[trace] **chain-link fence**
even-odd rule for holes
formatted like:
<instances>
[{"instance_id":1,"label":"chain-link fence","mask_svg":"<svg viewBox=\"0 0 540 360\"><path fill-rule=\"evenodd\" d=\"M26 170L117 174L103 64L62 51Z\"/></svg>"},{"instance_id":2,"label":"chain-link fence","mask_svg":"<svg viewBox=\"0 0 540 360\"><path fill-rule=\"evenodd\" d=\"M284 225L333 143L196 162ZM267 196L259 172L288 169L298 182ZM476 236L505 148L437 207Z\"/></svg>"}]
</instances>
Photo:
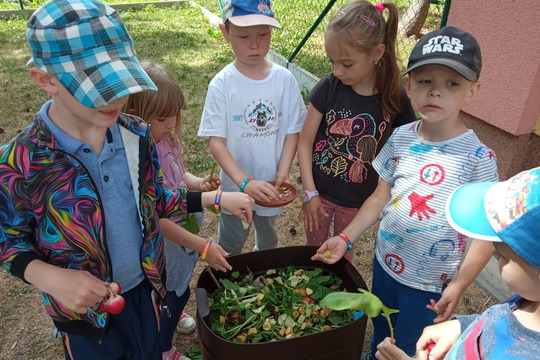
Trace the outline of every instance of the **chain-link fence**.
<instances>
[{"instance_id":1,"label":"chain-link fence","mask_svg":"<svg viewBox=\"0 0 540 360\"><path fill-rule=\"evenodd\" d=\"M283 28L273 32L272 49L293 63L320 77L331 70L324 49L324 31L329 20L337 9L350 0L272 0L272 7ZM424 34L445 25L446 20L451 0L396 0L400 15L400 22L397 46L397 52L401 69L405 68L410 51L418 39ZM221 4L220 0L194 0L200 5L219 16Z\"/></svg>"},{"instance_id":2,"label":"chain-link fence","mask_svg":"<svg viewBox=\"0 0 540 360\"><path fill-rule=\"evenodd\" d=\"M272 0L272 7L283 28L273 33L272 49L292 63L294 63L318 77L332 71L324 50L324 31L329 20L338 8L350 0ZM409 53L419 37L428 32L439 28L445 25L450 6L451 0L393 0L399 9L400 17L399 32L397 42L397 53L401 69L405 68ZM193 0L198 4L215 14L221 17L221 0ZM36 7L47 0L0 0L2 4L10 4L21 8ZM117 0L118 4L124 1ZM267 0L258 0L262 3ZM131 2L136 0L126 0Z\"/></svg>"}]
</instances>

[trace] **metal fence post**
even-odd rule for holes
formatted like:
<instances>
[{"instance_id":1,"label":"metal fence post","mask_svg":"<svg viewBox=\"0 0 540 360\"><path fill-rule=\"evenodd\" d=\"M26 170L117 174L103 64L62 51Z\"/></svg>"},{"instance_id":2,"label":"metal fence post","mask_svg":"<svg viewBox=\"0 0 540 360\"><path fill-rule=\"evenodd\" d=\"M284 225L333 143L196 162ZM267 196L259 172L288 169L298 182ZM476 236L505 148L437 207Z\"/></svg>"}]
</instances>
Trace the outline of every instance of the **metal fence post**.
<instances>
[{"instance_id":1,"label":"metal fence post","mask_svg":"<svg viewBox=\"0 0 540 360\"><path fill-rule=\"evenodd\" d=\"M304 37L287 60L288 60L288 63L291 63L302 48L313 32L318 26L323 19L332 7L336 1L337 0L330 0L326 7L323 10L317 19L307 32Z\"/></svg>"},{"instance_id":2,"label":"metal fence post","mask_svg":"<svg viewBox=\"0 0 540 360\"><path fill-rule=\"evenodd\" d=\"M441 19L441 23L440 27L442 28L442 27L446 26L451 4L451 0L445 0L444 4L443 11Z\"/></svg>"}]
</instances>

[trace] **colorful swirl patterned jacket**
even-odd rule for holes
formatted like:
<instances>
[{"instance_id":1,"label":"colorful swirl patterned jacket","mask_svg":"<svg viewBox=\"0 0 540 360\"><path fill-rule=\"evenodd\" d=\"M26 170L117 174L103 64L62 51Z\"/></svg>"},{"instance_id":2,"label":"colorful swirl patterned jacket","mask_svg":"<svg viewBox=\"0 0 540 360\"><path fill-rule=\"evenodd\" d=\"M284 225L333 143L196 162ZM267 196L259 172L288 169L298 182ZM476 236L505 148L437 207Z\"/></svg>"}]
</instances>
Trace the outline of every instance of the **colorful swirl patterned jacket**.
<instances>
[{"instance_id":1,"label":"colorful swirl patterned jacket","mask_svg":"<svg viewBox=\"0 0 540 360\"><path fill-rule=\"evenodd\" d=\"M84 270L105 281L110 281L112 267L104 227L113 225L105 223L104 213L96 186L83 165L77 158L55 148L55 140L42 118L37 114L32 123L12 140L0 148L0 262L5 270L24 280L24 271L31 261L39 259L59 267ZM162 278L164 274L163 242L158 218L182 215L187 211L188 198L200 206L200 195L164 189L157 152L147 124L136 117L120 114L118 121L129 163L140 168L130 170L132 187L136 193L143 237L143 245L140 253L141 265L146 278L159 296L163 298L165 294ZM107 314L99 311L78 314L69 310L51 296L43 292L42 297L47 311L60 331L91 334L99 337L107 323Z\"/></svg>"}]
</instances>

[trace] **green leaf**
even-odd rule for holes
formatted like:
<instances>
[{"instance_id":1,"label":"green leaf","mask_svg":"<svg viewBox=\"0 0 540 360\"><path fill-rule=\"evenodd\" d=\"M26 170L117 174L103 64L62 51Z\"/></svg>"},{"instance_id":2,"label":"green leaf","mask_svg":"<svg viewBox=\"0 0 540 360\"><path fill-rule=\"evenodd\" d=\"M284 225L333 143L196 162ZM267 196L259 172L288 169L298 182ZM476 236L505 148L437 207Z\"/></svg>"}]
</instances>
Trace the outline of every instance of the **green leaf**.
<instances>
[{"instance_id":1,"label":"green leaf","mask_svg":"<svg viewBox=\"0 0 540 360\"><path fill-rule=\"evenodd\" d=\"M356 293L338 292L331 293L321 300L321 305L322 305L334 310L343 310L347 309L359 311L364 311L365 315L371 318L378 316L383 312L383 315L387 320L390 330L391 337L393 340L393 329L390 318L391 314L399 312L399 310L391 309L383 305L382 301L375 295L364 289L358 289L360 294Z\"/></svg>"},{"instance_id":2,"label":"green leaf","mask_svg":"<svg viewBox=\"0 0 540 360\"><path fill-rule=\"evenodd\" d=\"M184 223L183 227L191 233L196 234L198 234L200 230L198 224L197 220L194 213L186 213L182 219Z\"/></svg>"}]
</instances>

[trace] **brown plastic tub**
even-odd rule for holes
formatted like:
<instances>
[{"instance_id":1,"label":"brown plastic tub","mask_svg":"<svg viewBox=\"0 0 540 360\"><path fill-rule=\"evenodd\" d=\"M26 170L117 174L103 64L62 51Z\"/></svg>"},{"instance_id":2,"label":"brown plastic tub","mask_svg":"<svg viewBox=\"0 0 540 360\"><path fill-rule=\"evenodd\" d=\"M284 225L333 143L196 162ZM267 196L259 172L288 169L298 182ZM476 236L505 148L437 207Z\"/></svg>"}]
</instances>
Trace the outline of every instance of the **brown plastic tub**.
<instances>
[{"instance_id":1,"label":"brown plastic tub","mask_svg":"<svg viewBox=\"0 0 540 360\"><path fill-rule=\"evenodd\" d=\"M295 338L264 343L246 344L227 341L215 334L211 329L207 292L212 292L217 288L208 271L203 271L197 282L196 296L197 308L196 316L198 337L204 360L237 360L242 359L265 360L296 360L305 359L328 360L357 360L361 357L367 321L365 315L346 325L327 331ZM310 259L318 247L310 246L293 246L248 253L232 256L228 260L234 270L239 271L243 274L248 272L248 268L254 273L261 273L273 268L280 269L292 265L299 268L321 268L343 279L343 287L349 291L356 292L358 288L366 288L365 282L354 266L344 258L335 264L329 265ZM225 273L214 271L216 278L230 278L230 272Z\"/></svg>"}]
</instances>

